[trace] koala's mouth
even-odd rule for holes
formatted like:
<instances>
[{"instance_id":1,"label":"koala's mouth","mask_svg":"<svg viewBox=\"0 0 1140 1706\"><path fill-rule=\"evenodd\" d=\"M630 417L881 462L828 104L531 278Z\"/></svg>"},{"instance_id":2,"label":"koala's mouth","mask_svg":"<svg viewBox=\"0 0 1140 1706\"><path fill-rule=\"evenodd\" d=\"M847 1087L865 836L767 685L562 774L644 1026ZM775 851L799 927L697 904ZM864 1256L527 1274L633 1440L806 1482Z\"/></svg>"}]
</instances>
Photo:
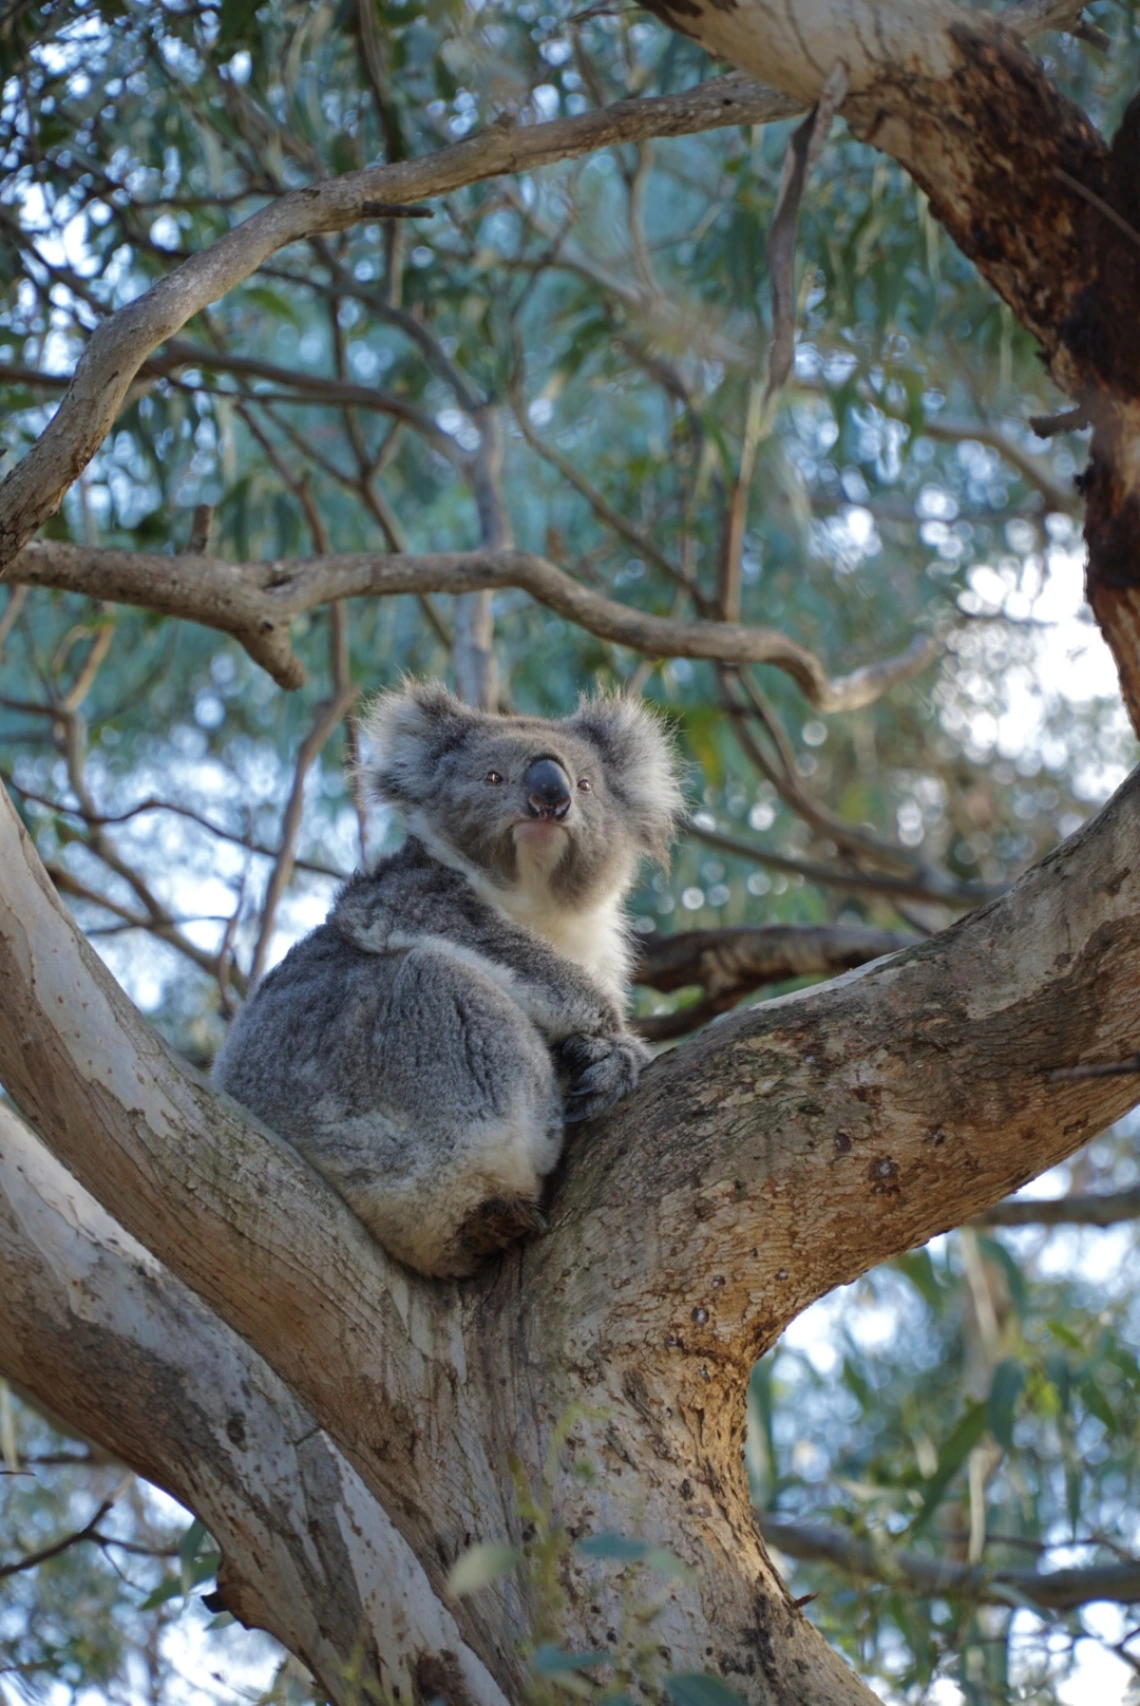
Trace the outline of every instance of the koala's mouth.
<instances>
[{"instance_id":1,"label":"koala's mouth","mask_svg":"<svg viewBox=\"0 0 1140 1706\"><path fill-rule=\"evenodd\" d=\"M547 847L558 841L560 837L568 833L569 827L566 822L552 817L534 818L519 819L513 827L512 834L516 841L530 846Z\"/></svg>"},{"instance_id":2,"label":"koala's mouth","mask_svg":"<svg viewBox=\"0 0 1140 1706\"><path fill-rule=\"evenodd\" d=\"M512 828L512 838L520 875L547 880L560 864L571 842L566 823L550 818L528 818L517 822Z\"/></svg>"}]
</instances>

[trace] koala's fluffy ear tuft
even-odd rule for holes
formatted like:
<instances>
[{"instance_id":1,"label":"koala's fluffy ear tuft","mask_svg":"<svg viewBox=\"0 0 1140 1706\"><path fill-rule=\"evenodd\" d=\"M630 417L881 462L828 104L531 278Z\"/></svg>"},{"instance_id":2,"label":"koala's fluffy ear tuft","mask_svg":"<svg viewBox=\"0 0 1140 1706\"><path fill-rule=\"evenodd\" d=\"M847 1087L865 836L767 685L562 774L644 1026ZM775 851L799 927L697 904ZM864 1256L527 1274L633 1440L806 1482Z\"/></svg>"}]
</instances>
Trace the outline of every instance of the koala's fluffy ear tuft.
<instances>
[{"instance_id":1,"label":"koala's fluffy ear tuft","mask_svg":"<svg viewBox=\"0 0 1140 1706\"><path fill-rule=\"evenodd\" d=\"M591 743L599 752L608 789L628 815L629 825L641 851L664 865L668 863L669 845L684 815L685 805L680 779L680 766L671 732L659 714L639 700L617 695L583 698L576 713L564 724L570 731Z\"/></svg>"},{"instance_id":2,"label":"koala's fluffy ear tuft","mask_svg":"<svg viewBox=\"0 0 1140 1706\"><path fill-rule=\"evenodd\" d=\"M361 726L374 752L361 768L371 792L380 800L406 808L427 800L436 786L438 762L466 736L479 715L449 692L441 683L408 681L400 688L383 693L371 703Z\"/></svg>"}]
</instances>

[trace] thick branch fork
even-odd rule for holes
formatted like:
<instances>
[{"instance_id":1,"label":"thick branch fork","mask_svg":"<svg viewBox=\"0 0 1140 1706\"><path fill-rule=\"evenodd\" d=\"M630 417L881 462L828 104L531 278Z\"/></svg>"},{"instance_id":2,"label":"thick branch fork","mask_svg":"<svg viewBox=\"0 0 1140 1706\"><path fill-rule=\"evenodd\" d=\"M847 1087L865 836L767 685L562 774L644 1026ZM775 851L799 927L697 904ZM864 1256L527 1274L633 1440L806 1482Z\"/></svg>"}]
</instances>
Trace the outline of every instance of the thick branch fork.
<instances>
[{"instance_id":1,"label":"thick branch fork","mask_svg":"<svg viewBox=\"0 0 1140 1706\"><path fill-rule=\"evenodd\" d=\"M1122 1058L1131 1050L1140 984L1140 772L1092 822L1004 896L935 939L819 989L727 1018L654 1064L633 1097L571 1150L549 1233L462 1286L420 1281L389 1263L342 1204L286 1145L247 1123L167 1054L76 934L5 797L0 805L0 1077L57 1158L138 1239L268 1364L336 1445L418 1558L436 1595L451 1561L474 1538L518 1537L521 1528L501 1471L513 1452L537 1488L553 1435L578 1408L550 1495L575 1531L614 1528L659 1538L693 1565L693 1582L674 1584L660 1626L677 1668L703 1668L709 1642L721 1673L756 1701L867 1702L866 1693L792 1609L758 1542L740 1462L746 1381L754 1358L805 1305L879 1261L979 1212L1066 1155L1128 1107L1138 1086L1122 1076L1052 1081L1057 1066ZM455 1608L460 1637L509 1695L518 1688L517 1638L529 1618L525 1588L511 1582L478 1609ZM573 1601L571 1639L600 1646L616 1601L605 1587ZM756 1617L778 1629L769 1676L757 1662ZM582 1480L579 1461L639 1471Z\"/></svg>"},{"instance_id":2,"label":"thick branch fork","mask_svg":"<svg viewBox=\"0 0 1140 1706\"><path fill-rule=\"evenodd\" d=\"M20 552L8 575L17 584L55 587L191 619L232 634L283 687L299 687L306 677L289 641L289 623L307 610L347 598L433 592L460 594L514 586L594 635L652 656L710 659L739 664L769 663L791 676L812 705L823 712L852 710L872 702L891 686L918 673L931 662L937 649L930 637L917 637L901 655L831 679L813 653L776 629L729 624L682 621L641 612L586 588L541 556L516 550L481 550L423 555L352 553L235 565L213 558L184 554L177 557L37 541Z\"/></svg>"}]
</instances>

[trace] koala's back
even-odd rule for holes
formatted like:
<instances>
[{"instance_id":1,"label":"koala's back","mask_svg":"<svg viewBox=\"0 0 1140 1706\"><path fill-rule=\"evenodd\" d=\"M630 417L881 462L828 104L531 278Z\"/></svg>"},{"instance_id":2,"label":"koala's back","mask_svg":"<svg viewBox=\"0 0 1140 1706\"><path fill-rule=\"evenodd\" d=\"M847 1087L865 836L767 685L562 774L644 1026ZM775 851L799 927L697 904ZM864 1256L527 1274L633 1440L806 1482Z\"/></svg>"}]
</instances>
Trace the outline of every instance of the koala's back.
<instances>
[{"instance_id":1,"label":"koala's back","mask_svg":"<svg viewBox=\"0 0 1140 1706\"><path fill-rule=\"evenodd\" d=\"M352 943L330 922L300 942L266 978L234 1025L215 1066L215 1082L289 1140L324 1174L391 1253L428 1273L467 1273L481 1253L481 1236L494 1248L503 1241L502 1229L481 1232L477 1214L490 1203L520 1231L561 1146L561 1107L550 1054L536 1029L499 985L425 937L397 950L374 952Z\"/></svg>"}]
</instances>

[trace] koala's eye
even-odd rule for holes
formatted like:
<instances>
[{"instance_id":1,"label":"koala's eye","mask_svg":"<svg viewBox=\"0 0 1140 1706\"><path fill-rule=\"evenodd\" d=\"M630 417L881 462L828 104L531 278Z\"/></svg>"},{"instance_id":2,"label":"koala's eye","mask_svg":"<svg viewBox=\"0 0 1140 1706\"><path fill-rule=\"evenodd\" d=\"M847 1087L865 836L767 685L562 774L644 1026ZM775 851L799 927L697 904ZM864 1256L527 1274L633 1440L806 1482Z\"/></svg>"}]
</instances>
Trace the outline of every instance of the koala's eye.
<instances>
[{"instance_id":1,"label":"koala's eye","mask_svg":"<svg viewBox=\"0 0 1140 1706\"><path fill-rule=\"evenodd\" d=\"M583 777L578 781L577 786L580 791L587 793L592 791L592 784L588 778Z\"/></svg>"},{"instance_id":2,"label":"koala's eye","mask_svg":"<svg viewBox=\"0 0 1140 1706\"><path fill-rule=\"evenodd\" d=\"M485 780L489 785L498 786L504 784L506 778L498 770L492 769L486 773Z\"/></svg>"}]
</instances>

